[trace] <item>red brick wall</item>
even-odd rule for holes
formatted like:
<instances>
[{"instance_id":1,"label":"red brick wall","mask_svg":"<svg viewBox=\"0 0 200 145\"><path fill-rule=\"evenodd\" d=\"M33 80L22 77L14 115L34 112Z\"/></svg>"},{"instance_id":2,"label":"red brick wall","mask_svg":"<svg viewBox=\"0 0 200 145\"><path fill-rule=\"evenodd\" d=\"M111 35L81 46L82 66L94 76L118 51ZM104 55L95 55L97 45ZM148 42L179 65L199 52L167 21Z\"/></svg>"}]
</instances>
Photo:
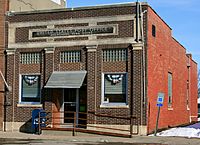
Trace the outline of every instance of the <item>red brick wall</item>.
<instances>
[{"instance_id":1,"label":"red brick wall","mask_svg":"<svg viewBox=\"0 0 200 145\"><path fill-rule=\"evenodd\" d=\"M190 84L189 88L190 88L189 96L190 104L189 103L191 114L190 113L191 118L191 121L197 121L195 115L196 117L198 112L197 101L198 94L197 79L198 81L197 76L197 63L192 60L192 57L189 58L190 62L190 74L189 72L190 77L190 81L189 85Z\"/></svg>"},{"instance_id":2,"label":"red brick wall","mask_svg":"<svg viewBox=\"0 0 200 145\"><path fill-rule=\"evenodd\" d=\"M174 126L182 124L189 123L190 116L189 112L191 111L194 116L197 114L196 105L197 107L195 100L197 96L197 87L192 87L196 82L196 73L197 69L195 63L192 63L191 70L191 81L192 85L191 90L191 102L192 106L191 110L187 110L187 81L188 77L187 60L186 52L185 48L176 41L171 35L171 30L161 18L149 7L148 10L148 22L147 55L148 59L147 66L148 90L147 89L148 105L148 131L151 132L154 130L156 124L157 108L156 104L158 92L163 92L165 95L163 108L162 106L161 109L159 124L159 128L165 128L170 126ZM172 104L172 108L168 107L168 72L172 73L172 97L173 95ZM156 25L156 37L152 37L152 25ZM192 119L196 121L196 117Z\"/></svg>"}]
</instances>

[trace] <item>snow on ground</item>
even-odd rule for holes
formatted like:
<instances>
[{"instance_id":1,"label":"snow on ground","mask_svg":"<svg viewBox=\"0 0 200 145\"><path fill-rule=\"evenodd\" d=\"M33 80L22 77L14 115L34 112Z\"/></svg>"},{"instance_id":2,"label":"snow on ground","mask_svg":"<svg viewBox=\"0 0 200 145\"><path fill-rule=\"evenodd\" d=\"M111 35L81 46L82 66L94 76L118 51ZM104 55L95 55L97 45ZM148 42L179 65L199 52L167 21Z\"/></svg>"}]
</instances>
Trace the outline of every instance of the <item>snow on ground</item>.
<instances>
[{"instance_id":1,"label":"snow on ground","mask_svg":"<svg viewBox=\"0 0 200 145\"><path fill-rule=\"evenodd\" d=\"M186 137L190 138L194 137L196 138L200 138L200 129L191 128L181 127L177 127L179 128L174 128L164 131L157 133L157 136L175 136Z\"/></svg>"}]
</instances>

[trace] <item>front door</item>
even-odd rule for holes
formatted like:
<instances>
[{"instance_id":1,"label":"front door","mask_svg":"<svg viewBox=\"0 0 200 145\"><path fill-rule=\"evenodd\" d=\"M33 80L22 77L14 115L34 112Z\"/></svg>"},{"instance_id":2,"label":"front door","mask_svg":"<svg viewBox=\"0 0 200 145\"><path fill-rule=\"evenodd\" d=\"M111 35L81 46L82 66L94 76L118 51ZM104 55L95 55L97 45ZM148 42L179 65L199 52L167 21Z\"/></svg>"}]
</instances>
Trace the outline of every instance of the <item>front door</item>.
<instances>
[{"instance_id":1,"label":"front door","mask_svg":"<svg viewBox=\"0 0 200 145\"><path fill-rule=\"evenodd\" d=\"M79 101L79 89L75 89L71 88L73 89L69 88L71 89L64 89L63 105L64 109L63 108L64 112L64 118L63 122L66 123L74 123L74 120L75 116L73 115L76 115L76 123L78 123L78 119L77 119L78 117L79 105L78 101L79 103L78 99Z\"/></svg>"}]
</instances>

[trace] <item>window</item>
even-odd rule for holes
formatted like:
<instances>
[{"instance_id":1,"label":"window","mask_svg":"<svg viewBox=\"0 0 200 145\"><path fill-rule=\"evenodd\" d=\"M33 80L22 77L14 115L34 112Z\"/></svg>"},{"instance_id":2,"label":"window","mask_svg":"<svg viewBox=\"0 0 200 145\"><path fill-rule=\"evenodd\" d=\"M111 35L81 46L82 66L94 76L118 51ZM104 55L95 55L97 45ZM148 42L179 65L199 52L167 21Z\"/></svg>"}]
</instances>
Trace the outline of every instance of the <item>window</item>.
<instances>
[{"instance_id":1,"label":"window","mask_svg":"<svg viewBox=\"0 0 200 145\"><path fill-rule=\"evenodd\" d=\"M103 56L102 54L103 58L103 62L107 62L120 61L126 61L127 59L127 50L125 49L105 49L107 50L103 50Z\"/></svg>"},{"instance_id":2,"label":"window","mask_svg":"<svg viewBox=\"0 0 200 145\"><path fill-rule=\"evenodd\" d=\"M189 85L189 80L187 80L187 96L186 100L187 110L189 110L189 88L190 90Z\"/></svg>"},{"instance_id":3,"label":"window","mask_svg":"<svg viewBox=\"0 0 200 145\"><path fill-rule=\"evenodd\" d=\"M171 107L172 105L172 73L168 73L168 106Z\"/></svg>"},{"instance_id":4,"label":"window","mask_svg":"<svg viewBox=\"0 0 200 145\"><path fill-rule=\"evenodd\" d=\"M107 74L102 74L102 104L106 104L121 105L127 105L127 74L125 73L111 73Z\"/></svg>"},{"instance_id":5,"label":"window","mask_svg":"<svg viewBox=\"0 0 200 145\"><path fill-rule=\"evenodd\" d=\"M24 103L22 102L29 103L27 102L32 103L40 103L40 76L38 75L22 75L21 78L21 94L20 103Z\"/></svg>"},{"instance_id":6,"label":"window","mask_svg":"<svg viewBox=\"0 0 200 145\"><path fill-rule=\"evenodd\" d=\"M155 37L156 37L156 26L154 25L152 25L152 36Z\"/></svg>"},{"instance_id":7,"label":"window","mask_svg":"<svg viewBox=\"0 0 200 145\"><path fill-rule=\"evenodd\" d=\"M81 52L79 51L63 51L65 52L60 52L60 63L74 63L82 61L81 60Z\"/></svg>"},{"instance_id":8,"label":"window","mask_svg":"<svg viewBox=\"0 0 200 145\"><path fill-rule=\"evenodd\" d=\"M21 53L20 58L20 62L23 64L36 64L41 62L41 54L38 52L34 52L36 53Z\"/></svg>"}]
</instances>

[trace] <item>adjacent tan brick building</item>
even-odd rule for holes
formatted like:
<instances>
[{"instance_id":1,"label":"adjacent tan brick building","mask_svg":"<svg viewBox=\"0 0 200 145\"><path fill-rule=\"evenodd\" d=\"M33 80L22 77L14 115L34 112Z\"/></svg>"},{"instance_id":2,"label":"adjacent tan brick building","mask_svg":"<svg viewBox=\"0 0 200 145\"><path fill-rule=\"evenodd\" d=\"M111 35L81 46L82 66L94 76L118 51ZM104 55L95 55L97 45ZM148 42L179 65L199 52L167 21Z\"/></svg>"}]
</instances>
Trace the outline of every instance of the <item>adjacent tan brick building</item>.
<instances>
[{"instance_id":1,"label":"adjacent tan brick building","mask_svg":"<svg viewBox=\"0 0 200 145\"><path fill-rule=\"evenodd\" d=\"M16 12L29 11L46 10L50 9L54 9L65 8L66 6L66 0L9 0L9 10L12 11Z\"/></svg>"}]
</instances>

